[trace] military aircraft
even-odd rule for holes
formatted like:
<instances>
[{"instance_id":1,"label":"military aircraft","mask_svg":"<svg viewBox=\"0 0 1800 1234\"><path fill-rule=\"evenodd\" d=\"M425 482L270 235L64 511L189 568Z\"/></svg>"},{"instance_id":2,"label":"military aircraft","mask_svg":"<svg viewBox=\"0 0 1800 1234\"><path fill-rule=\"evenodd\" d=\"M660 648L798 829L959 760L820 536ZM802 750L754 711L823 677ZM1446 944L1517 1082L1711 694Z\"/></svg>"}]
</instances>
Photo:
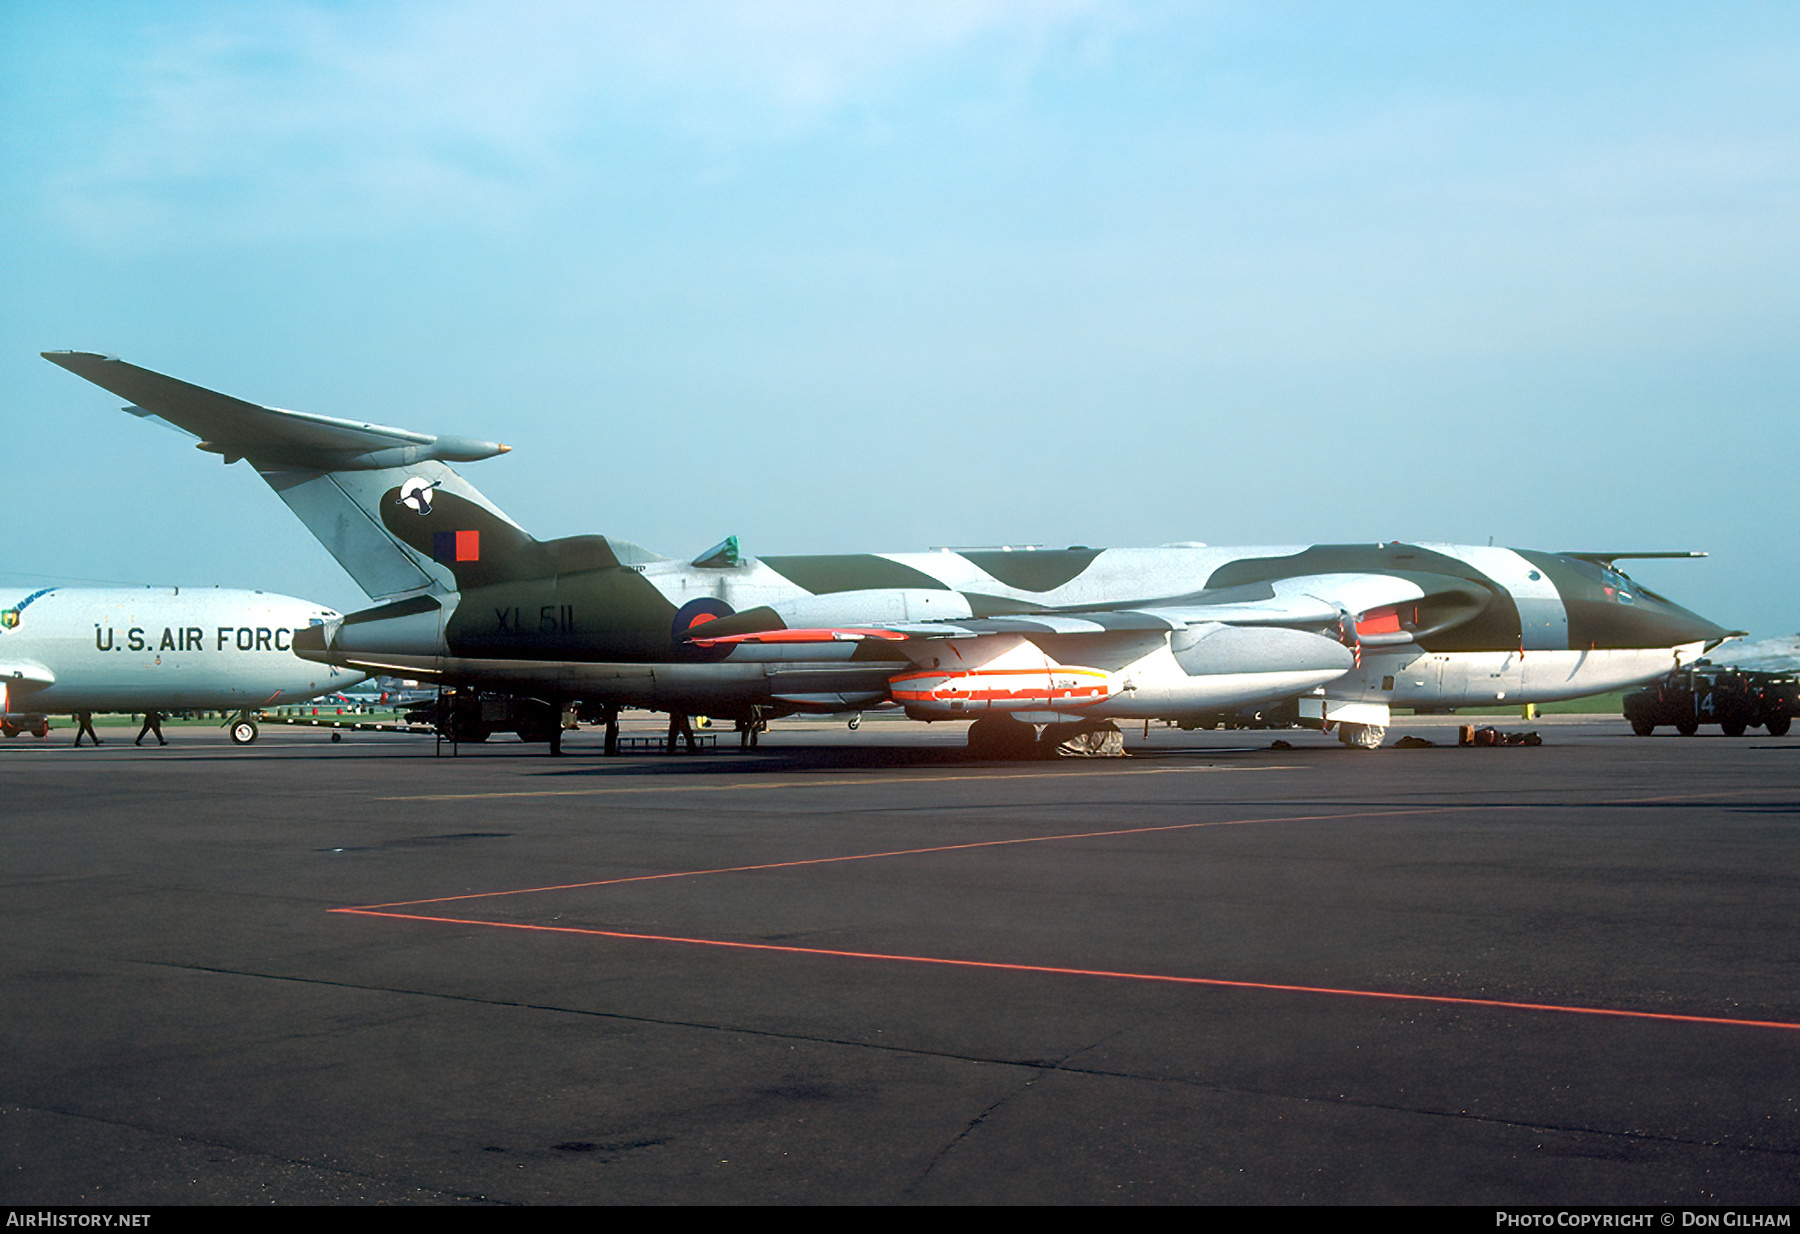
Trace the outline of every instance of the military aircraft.
<instances>
[{"instance_id":1,"label":"military aircraft","mask_svg":"<svg viewBox=\"0 0 1800 1234\"><path fill-rule=\"evenodd\" d=\"M0 725L8 738L26 730L44 737L48 715L98 711L121 712L212 710L239 712L229 727L233 742L246 745L259 735L252 710L308 699L361 680L362 673L299 659L292 654L294 636L340 618L338 613L300 599L258 591L168 587L122 588L45 587L0 594Z\"/></svg>"},{"instance_id":2,"label":"military aircraft","mask_svg":"<svg viewBox=\"0 0 1800 1234\"><path fill-rule=\"evenodd\" d=\"M1709 650L1706 661L1711 664L1749 672L1776 673L1800 673L1800 633L1792 636L1765 639L1754 642L1732 639Z\"/></svg>"},{"instance_id":3,"label":"military aircraft","mask_svg":"<svg viewBox=\"0 0 1800 1234\"><path fill-rule=\"evenodd\" d=\"M437 689L426 689L396 678L387 677L369 679L356 686L336 692L336 696L349 704L362 707L404 708L434 701L438 693Z\"/></svg>"},{"instance_id":4,"label":"military aircraft","mask_svg":"<svg viewBox=\"0 0 1800 1234\"><path fill-rule=\"evenodd\" d=\"M1217 549L1193 542L1138 549L947 549L916 553L749 557L733 537L685 562L601 534L537 541L449 466L505 454L509 446L259 406L90 352L45 352L44 357L132 403L126 410L183 428L228 463L246 458L378 605L297 635L296 653L325 664L532 697L549 709L576 703L614 718L620 705L748 720L798 712L832 713L893 703L924 720L974 719L968 741L980 753L1011 756L1043 742L1124 720L1181 719L1266 700L1300 698L1301 714L1356 747L1380 745L1392 706L1439 709L1548 701L1616 689L1658 677L1731 633L1635 583L1616 567L1620 558L1700 554L1532 551L1419 542Z\"/></svg>"}]
</instances>

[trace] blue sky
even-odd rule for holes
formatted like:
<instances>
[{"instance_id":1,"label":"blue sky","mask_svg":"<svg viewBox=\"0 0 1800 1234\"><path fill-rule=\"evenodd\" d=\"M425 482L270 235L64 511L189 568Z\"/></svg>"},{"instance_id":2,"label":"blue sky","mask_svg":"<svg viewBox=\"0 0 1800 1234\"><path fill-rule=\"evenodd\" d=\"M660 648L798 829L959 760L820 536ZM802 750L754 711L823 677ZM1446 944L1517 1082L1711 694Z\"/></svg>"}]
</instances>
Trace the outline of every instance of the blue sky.
<instances>
[{"instance_id":1,"label":"blue sky","mask_svg":"<svg viewBox=\"0 0 1800 1234\"><path fill-rule=\"evenodd\" d=\"M898 551L945 543L1250 544L1429 539L1556 549L1706 548L1705 563L1642 563L1639 579L1717 620L1766 636L1800 629L1792 497L1800 359L1800 7L1788 4L571 3L8 2L0 14L0 404L8 517L0 531L0 582L169 582L261 587L355 608L361 595L244 464L228 469L37 356L45 348L99 350L258 402L510 442L515 452L464 472L538 536L598 530L681 556L737 533L749 552Z\"/></svg>"}]
</instances>

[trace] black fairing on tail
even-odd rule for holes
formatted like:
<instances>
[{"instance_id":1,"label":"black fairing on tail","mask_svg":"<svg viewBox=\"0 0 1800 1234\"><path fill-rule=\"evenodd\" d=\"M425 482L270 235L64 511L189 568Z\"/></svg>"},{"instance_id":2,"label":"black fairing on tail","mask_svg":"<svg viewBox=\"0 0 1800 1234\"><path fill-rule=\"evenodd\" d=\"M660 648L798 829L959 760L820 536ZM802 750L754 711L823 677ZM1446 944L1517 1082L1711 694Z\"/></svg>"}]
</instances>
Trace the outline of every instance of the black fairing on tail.
<instances>
[{"instance_id":1,"label":"black fairing on tail","mask_svg":"<svg viewBox=\"0 0 1800 1234\"><path fill-rule=\"evenodd\" d=\"M398 487L385 494L380 510L384 526L410 547L450 569L461 597L444 633L450 655L469 657L607 661L681 660L697 658L695 649L675 646L671 624L676 609L637 570L621 565L605 536L588 534L543 542L480 506L449 493L432 492L423 514L403 500Z\"/></svg>"},{"instance_id":2,"label":"black fairing on tail","mask_svg":"<svg viewBox=\"0 0 1800 1234\"><path fill-rule=\"evenodd\" d=\"M619 560L604 535L584 535L539 542L517 526L456 495L434 491L423 514L401 500L401 489L393 488L381 500L381 518L388 531L417 552L450 568L461 592L498 583L540 579L557 575L619 566Z\"/></svg>"}]
</instances>

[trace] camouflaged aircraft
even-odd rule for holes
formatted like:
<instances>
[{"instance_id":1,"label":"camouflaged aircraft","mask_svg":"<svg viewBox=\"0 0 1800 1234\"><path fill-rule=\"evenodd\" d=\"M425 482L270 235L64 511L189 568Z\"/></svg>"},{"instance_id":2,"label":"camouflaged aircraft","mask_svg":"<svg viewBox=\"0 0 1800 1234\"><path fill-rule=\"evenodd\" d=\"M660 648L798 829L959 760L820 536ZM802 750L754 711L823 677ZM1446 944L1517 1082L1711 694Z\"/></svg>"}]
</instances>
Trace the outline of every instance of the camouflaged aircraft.
<instances>
[{"instance_id":1,"label":"camouflaged aircraft","mask_svg":"<svg viewBox=\"0 0 1800 1234\"><path fill-rule=\"evenodd\" d=\"M1187 542L1152 548L978 549L816 556L746 556L733 537L690 560L674 560L602 534L535 540L449 466L505 454L509 446L259 406L93 353L48 352L44 357L134 404L125 410L181 427L228 464L246 458L378 605L295 636L296 653L327 664L535 698L548 710L577 704L615 720L619 706L742 719L898 705L922 720L973 719L969 744L984 753L1022 754L1045 725L1044 742L1149 718L1182 721L1246 704L1299 698L1301 716L1355 746L1380 745L1392 707L1435 709L1548 701L1633 686L1693 660L1729 632L1635 583L1616 567L1619 559L1691 553L1548 552L1424 543L1218 548Z\"/></svg>"}]
</instances>

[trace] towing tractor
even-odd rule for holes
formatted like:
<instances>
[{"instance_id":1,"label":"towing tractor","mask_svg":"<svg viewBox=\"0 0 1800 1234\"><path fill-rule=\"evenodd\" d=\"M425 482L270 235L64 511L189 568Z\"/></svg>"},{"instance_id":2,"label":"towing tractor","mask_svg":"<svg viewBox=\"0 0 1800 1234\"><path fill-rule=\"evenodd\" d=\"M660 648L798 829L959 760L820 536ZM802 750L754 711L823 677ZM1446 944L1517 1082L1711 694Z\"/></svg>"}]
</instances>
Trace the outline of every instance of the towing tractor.
<instances>
[{"instance_id":1,"label":"towing tractor","mask_svg":"<svg viewBox=\"0 0 1800 1234\"><path fill-rule=\"evenodd\" d=\"M1795 674L1745 671L1702 663L1690 668L1680 669L1623 699L1623 713L1638 736L1649 736L1659 726L1673 726L1680 735L1693 736L1704 724L1718 724L1726 736L1742 736L1749 728L1764 727L1773 737L1787 734L1793 716L1800 712L1800 677Z\"/></svg>"}]
</instances>

